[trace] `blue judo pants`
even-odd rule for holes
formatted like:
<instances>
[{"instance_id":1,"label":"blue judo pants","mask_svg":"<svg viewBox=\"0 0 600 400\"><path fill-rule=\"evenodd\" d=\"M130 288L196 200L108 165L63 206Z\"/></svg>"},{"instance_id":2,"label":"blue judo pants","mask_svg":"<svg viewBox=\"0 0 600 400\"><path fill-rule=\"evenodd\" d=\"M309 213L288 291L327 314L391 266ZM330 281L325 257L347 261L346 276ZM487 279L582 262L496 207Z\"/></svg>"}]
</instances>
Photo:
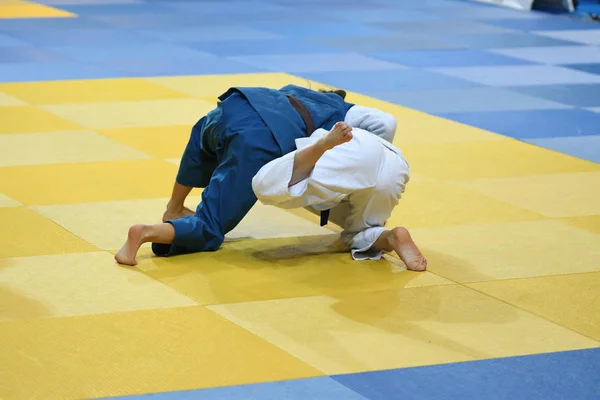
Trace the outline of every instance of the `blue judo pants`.
<instances>
[{"instance_id":1,"label":"blue judo pants","mask_svg":"<svg viewBox=\"0 0 600 400\"><path fill-rule=\"evenodd\" d=\"M167 222L173 225L176 237L171 245L152 243L152 250L158 256L163 256L217 250L223 242L225 234L234 229L256 203L257 199L252 189L252 178L266 164L282 155L282 150L267 125L241 94L235 92L218 105L216 109L200 120L193 128L179 168L177 182L185 186L205 188L202 193L201 200L194 215ZM285 153L295 150L295 138L291 137L284 150Z\"/></svg>"}]
</instances>

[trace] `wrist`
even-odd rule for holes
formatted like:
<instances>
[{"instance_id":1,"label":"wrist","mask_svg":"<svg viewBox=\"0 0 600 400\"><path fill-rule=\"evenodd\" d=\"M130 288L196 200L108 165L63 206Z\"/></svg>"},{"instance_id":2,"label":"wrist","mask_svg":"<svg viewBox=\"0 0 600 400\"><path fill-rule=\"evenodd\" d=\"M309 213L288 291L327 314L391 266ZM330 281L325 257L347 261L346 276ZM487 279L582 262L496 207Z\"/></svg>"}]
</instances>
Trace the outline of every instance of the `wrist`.
<instances>
[{"instance_id":1,"label":"wrist","mask_svg":"<svg viewBox=\"0 0 600 400\"><path fill-rule=\"evenodd\" d=\"M314 143L315 149L319 151L321 154L326 152L334 147L326 140L326 136L322 137L321 137L318 141Z\"/></svg>"}]
</instances>

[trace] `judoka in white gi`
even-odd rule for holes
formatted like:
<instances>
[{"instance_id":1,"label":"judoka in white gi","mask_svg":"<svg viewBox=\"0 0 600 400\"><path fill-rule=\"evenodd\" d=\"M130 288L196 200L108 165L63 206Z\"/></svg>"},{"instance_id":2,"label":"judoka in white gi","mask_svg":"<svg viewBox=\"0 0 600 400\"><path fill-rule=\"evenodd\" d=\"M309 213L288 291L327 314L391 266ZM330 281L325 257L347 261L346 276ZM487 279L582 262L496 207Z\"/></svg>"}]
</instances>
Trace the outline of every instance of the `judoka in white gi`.
<instances>
[{"instance_id":1,"label":"judoka in white gi","mask_svg":"<svg viewBox=\"0 0 600 400\"><path fill-rule=\"evenodd\" d=\"M263 166L253 178L252 187L258 199L264 204L290 209L304 207L314 212L331 211L331 220L343 228L341 236L343 243L351 252L354 260L381 259L382 252L394 250L398 254L409 270L422 271L427 268L427 261L417 247L406 228L398 227L388 230L383 226L401 197L409 180L409 166L399 149L392 144L396 129L396 120L392 115L369 107L353 106L347 113L344 122L338 122L331 131L318 129L309 137L296 139L297 150L276 159Z\"/></svg>"}]
</instances>

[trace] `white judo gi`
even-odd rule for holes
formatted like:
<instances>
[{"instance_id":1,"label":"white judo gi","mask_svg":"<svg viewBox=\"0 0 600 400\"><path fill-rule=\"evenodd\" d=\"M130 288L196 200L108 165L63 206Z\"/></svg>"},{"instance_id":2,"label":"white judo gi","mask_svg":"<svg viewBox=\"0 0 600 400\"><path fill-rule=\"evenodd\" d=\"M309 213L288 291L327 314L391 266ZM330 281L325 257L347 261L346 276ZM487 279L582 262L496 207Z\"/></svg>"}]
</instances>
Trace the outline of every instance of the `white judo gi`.
<instances>
[{"instance_id":1,"label":"white judo gi","mask_svg":"<svg viewBox=\"0 0 600 400\"><path fill-rule=\"evenodd\" d=\"M304 207L315 213L330 209L330 220L343 228L341 238L345 246L351 250L352 256L355 260L380 259L383 252L370 249L378 238L386 230L384 226L401 197L409 180L409 166L399 149L391 143L396 132L396 121L393 116L376 109L354 105L347 113L345 120L352 128L353 138L349 142L339 145L324 153L307 179L288 187L292 174L296 150L266 164L254 177L252 183L254 192L261 203L287 209ZM298 150L314 142L328 132L319 128L310 137L297 139L296 143Z\"/></svg>"}]
</instances>

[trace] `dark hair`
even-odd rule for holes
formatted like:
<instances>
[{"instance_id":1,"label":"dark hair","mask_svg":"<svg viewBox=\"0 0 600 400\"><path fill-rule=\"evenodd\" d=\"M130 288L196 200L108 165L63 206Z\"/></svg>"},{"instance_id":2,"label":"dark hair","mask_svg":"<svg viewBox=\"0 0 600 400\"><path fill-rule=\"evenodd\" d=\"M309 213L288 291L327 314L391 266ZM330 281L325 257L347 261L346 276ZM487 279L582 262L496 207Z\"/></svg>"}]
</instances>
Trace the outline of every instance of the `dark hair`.
<instances>
[{"instance_id":1,"label":"dark hair","mask_svg":"<svg viewBox=\"0 0 600 400\"><path fill-rule=\"evenodd\" d=\"M346 95L346 93L344 90L338 89L333 90L319 89L319 92L322 93L334 93L345 99Z\"/></svg>"}]
</instances>

